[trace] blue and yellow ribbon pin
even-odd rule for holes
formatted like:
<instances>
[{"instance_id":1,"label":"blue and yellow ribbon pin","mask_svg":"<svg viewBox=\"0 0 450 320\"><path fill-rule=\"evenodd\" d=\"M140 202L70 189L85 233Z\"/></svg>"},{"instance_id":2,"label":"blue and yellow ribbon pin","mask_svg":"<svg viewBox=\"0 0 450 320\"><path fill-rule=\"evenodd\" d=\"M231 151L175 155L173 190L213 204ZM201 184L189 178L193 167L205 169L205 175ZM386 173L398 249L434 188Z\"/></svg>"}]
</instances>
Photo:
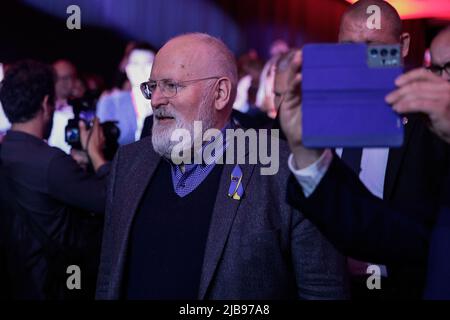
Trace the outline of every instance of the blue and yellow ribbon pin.
<instances>
[{"instance_id":1,"label":"blue and yellow ribbon pin","mask_svg":"<svg viewBox=\"0 0 450 320\"><path fill-rule=\"evenodd\" d=\"M240 200L242 198L244 191L242 184L242 176L243 176L241 168L237 165L236 165L233 170L231 174L231 180L229 189L228 194L229 197L231 197L236 200Z\"/></svg>"}]
</instances>

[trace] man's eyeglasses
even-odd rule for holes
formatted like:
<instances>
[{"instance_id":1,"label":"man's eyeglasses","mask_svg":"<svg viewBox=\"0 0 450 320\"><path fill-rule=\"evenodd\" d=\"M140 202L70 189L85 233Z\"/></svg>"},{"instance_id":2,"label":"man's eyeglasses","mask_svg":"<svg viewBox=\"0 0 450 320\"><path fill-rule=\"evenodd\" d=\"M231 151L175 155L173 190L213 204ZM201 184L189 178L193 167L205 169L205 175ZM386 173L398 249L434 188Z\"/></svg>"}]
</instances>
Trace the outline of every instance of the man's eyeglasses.
<instances>
[{"instance_id":1,"label":"man's eyeglasses","mask_svg":"<svg viewBox=\"0 0 450 320\"><path fill-rule=\"evenodd\" d=\"M444 71L450 76L450 62L447 62L444 66L432 65L431 66L427 68L429 70L435 74L439 76L442 76Z\"/></svg>"},{"instance_id":2,"label":"man's eyeglasses","mask_svg":"<svg viewBox=\"0 0 450 320\"><path fill-rule=\"evenodd\" d=\"M150 100L154 91L155 91L158 86L162 95L167 98L173 98L177 93L179 88L182 88L188 85L196 82L214 79L220 79L220 77L209 77L207 78L195 79L178 82L168 79L154 80L150 80L141 84L140 88L145 98Z\"/></svg>"}]
</instances>

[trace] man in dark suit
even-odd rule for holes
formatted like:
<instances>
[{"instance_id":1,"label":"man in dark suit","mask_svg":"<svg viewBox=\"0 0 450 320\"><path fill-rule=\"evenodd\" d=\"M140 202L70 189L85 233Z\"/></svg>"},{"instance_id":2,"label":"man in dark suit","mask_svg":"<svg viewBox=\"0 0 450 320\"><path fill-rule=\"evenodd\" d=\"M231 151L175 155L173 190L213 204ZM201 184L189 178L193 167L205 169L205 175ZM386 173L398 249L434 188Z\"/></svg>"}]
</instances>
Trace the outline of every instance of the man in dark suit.
<instances>
[{"instance_id":1,"label":"man in dark suit","mask_svg":"<svg viewBox=\"0 0 450 320\"><path fill-rule=\"evenodd\" d=\"M290 192L292 202L306 214L343 253L370 262L388 264L387 279L382 278L381 291L367 289L366 282L368 276L364 268L360 277L354 277L354 289L359 297L370 296L374 293L382 293L381 298L421 298L423 289L425 272L425 261L429 231L434 223L440 200L439 196L447 170L448 153L445 144L432 134L417 115L404 118L405 128L405 140L402 148L385 150L352 149L336 150L310 150L303 147L301 137L301 98L297 89L301 81L298 71L301 66L301 54L297 53L285 74L289 86L285 92L280 117L282 125L293 153L289 164L297 179L291 179ZM401 21L394 9L384 1L366 0L354 4L343 16L339 37L340 41L388 44L402 42L403 54L407 53L407 36L401 33ZM382 30L369 30L366 26L367 17L366 10L368 5L379 5L382 10ZM384 218L397 210L409 218L405 219L398 215L387 225ZM396 255L389 246L403 252ZM399 233L389 232L396 229Z\"/></svg>"},{"instance_id":2,"label":"man in dark suit","mask_svg":"<svg viewBox=\"0 0 450 320\"><path fill-rule=\"evenodd\" d=\"M45 141L51 129L54 107L54 73L50 66L31 61L24 61L11 66L5 74L0 91L0 99L12 127L7 133L2 144L0 159L0 204L2 241L6 262L6 274L10 288L7 297L15 299L38 299L63 298L62 293L66 285L67 269L68 265L64 265L62 257L70 254L68 247L83 250L94 250L81 252L86 259L80 257L75 260L82 263L82 288L77 297L89 297L89 292L93 295L95 279L95 251L100 242L101 218L98 222L90 216L90 212L103 214L105 199L105 185L104 178L108 169L102 154L103 138L97 121L87 142L88 132L82 126L83 143L98 175L90 175L83 171L73 159L60 150L49 146Z\"/></svg>"},{"instance_id":3,"label":"man in dark suit","mask_svg":"<svg viewBox=\"0 0 450 320\"><path fill-rule=\"evenodd\" d=\"M448 143L450 143L450 27L446 27L434 38L431 44L431 66L427 69L416 69L400 77L397 81L398 89L390 94L386 99L392 105L394 110L401 113L422 113L426 118L431 130ZM450 299L450 259L449 255L450 245L450 179L447 178L445 187L441 193L441 205L436 223L431 232L428 259L427 282L425 293L425 299ZM416 253L423 253L422 247L418 247Z\"/></svg>"},{"instance_id":4,"label":"man in dark suit","mask_svg":"<svg viewBox=\"0 0 450 320\"><path fill-rule=\"evenodd\" d=\"M97 299L341 299L346 297L345 260L300 213L287 204L285 188L289 174L287 167L282 166L276 175L260 175L261 164L230 164L227 152L226 164L222 164L225 149L235 149L227 142L221 143L218 132L235 127L230 121L232 104L236 93L237 73L234 57L222 41L205 34L190 34L174 38L164 45L156 56L149 81L142 85L143 92L151 101L154 112L154 121L151 136L120 149L113 163L107 195L106 219L97 287ZM170 138L177 128L192 133L195 121L200 121L204 129L218 129L213 142L196 148L188 141L181 149L198 153L212 144L220 149L207 161L192 164L189 157L178 163L178 154L173 152L178 144ZM286 161L287 148L280 142L279 161Z\"/></svg>"}]
</instances>

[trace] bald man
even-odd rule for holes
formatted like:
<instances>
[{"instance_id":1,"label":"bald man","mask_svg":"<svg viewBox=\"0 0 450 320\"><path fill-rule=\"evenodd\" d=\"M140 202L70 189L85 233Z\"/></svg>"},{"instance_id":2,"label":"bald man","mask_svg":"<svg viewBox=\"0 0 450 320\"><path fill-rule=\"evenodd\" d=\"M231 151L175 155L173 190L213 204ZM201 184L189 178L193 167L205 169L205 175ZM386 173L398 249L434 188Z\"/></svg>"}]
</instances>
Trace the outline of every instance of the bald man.
<instances>
[{"instance_id":1,"label":"bald man","mask_svg":"<svg viewBox=\"0 0 450 320\"><path fill-rule=\"evenodd\" d=\"M292 58L283 78L288 85L284 87L276 85L277 91L283 93L280 115L280 123L285 133L292 152L289 165L296 179L291 180L289 195L291 200L343 253L363 261L387 264L387 270L376 268L380 281L379 289L370 290L368 270L375 270L368 266L354 269L354 298L422 298L429 231L433 225L440 203L439 195L448 171L448 154L446 145L431 133L418 116L404 117L405 131L404 145L398 149L377 148L321 150L306 149L302 143L301 108L301 94L300 90L302 55L298 51ZM361 0L349 8L342 18L339 34L339 42L379 44L401 44L403 56L408 54L410 36L402 32L400 16L387 2L375 0ZM371 4L381 7L381 29L368 29L367 24L367 9Z\"/></svg>"},{"instance_id":2,"label":"bald man","mask_svg":"<svg viewBox=\"0 0 450 320\"><path fill-rule=\"evenodd\" d=\"M237 165L228 156L228 149L239 147L227 138L220 139L223 132L236 128L230 120L237 85L237 69L233 55L222 41L205 34L189 34L174 38L165 44L156 55L149 80L141 85L144 96L150 100L155 115L151 136L121 148L114 161L108 193L106 219L97 290L97 299L184 299L341 299L346 298L345 260L302 214L287 204L285 188L289 174L288 168L283 165L275 175L260 175L261 164L241 163ZM183 128L193 140L182 140L181 150L199 154L208 146L217 147L217 152L200 162L191 163L174 151L181 141L173 134ZM215 140L196 148L191 142L198 137L193 121L201 123L203 130L216 129ZM287 161L288 148L280 141L279 162ZM227 148L226 165L221 160L224 156Z\"/></svg>"}]
</instances>

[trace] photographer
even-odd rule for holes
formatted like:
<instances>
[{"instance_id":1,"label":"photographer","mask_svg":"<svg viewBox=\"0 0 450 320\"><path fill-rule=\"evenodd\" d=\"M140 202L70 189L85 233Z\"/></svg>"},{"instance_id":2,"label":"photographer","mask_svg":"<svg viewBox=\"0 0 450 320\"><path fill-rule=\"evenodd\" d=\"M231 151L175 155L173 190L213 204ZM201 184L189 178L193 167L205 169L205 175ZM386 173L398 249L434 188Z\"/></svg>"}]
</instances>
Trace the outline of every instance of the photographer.
<instances>
[{"instance_id":1,"label":"photographer","mask_svg":"<svg viewBox=\"0 0 450 320\"><path fill-rule=\"evenodd\" d=\"M0 89L0 99L12 127L7 133L3 142L0 157L0 202L2 215L0 223L5 230L3 234L6 250L6 276L10 285L7 296L14 299L54 299L67 298L66 280L69 275L66 272L68 265L75 264L81 266L81 290L73 290L69 295L79 298L91 297L95 286L95 275L101 236L102 215L104 211L105 197L105 178L108 172L108 167L102 153L104 140L98 121L94 121L93 127L88 131L83 123L80 127L80 134L83 146L92 163L97 175L87 174L74 160L59 149L48 146L45 140L51 131L54 108L54 72L49 66L33 61L24 61L11 66L6 73ZM90 213L101 214L96 216Z\"/></svg>"}]
</instances>

